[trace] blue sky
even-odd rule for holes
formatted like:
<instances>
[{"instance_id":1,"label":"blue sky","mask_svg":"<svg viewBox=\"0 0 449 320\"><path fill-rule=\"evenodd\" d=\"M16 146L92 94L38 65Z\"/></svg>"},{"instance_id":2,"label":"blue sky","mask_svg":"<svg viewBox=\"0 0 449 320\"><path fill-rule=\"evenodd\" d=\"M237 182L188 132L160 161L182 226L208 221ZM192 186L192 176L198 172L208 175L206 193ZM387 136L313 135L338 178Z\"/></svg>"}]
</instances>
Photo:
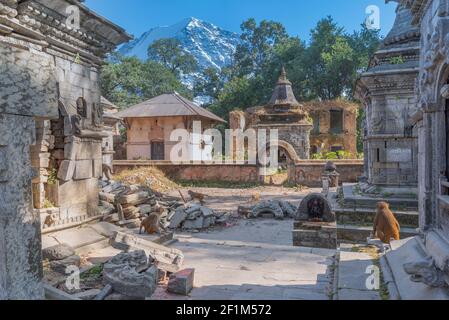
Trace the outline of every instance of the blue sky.
<instances>
[{"instance_id":1,"label":"blue sky","mask_svg":"<svg viewBox=\"0 0 449 320\"><path fill-rule=\"evenodd\" d=\"M309 32L321 18L330 15L342 26L348 31L358 30L365 17L365 8L370 5L377 5L380 9L382 35L388 33L394 21L396 4L392 2L386 5L384 0L86 0L87 6L126 29L131 34L138 36L152 27L170 25L188 17L193 17L213 23L222 28L230 31L239 32L241 22L251 17L259 21L263 19L279 21L283 23L289 33L293 36L298 36L304 40L309 40Z\"/></svg>"}]
</instances>

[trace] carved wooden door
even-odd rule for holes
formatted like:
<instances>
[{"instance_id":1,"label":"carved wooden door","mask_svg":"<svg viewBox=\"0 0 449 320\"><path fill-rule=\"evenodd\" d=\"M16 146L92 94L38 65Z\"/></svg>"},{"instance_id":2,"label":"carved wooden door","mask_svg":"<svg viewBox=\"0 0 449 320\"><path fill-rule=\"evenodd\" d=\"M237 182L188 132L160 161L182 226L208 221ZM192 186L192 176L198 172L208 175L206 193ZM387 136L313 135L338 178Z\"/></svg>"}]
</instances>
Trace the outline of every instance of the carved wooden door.
<instances>
[{"instance_id":1,"label":"carved wooden door","mask_svg":"<svg viewBox=\"0 0 449 320\"><path fill-rule=\"evenodd\" d=\"M151 160L165 160L165 146L164 142L152 142L151 145Z\"/></svg>"}]
</instances>

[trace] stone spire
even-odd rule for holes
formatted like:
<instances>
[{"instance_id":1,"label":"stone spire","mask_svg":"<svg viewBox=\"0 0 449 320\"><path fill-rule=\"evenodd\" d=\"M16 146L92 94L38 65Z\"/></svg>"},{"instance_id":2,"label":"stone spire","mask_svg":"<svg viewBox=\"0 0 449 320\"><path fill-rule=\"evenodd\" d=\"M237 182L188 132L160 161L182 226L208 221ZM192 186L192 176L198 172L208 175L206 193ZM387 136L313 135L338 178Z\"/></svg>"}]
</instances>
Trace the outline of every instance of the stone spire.
<instances>
[{"instance_id":1,"label":"stone spire","mask_svg":"<svg viewBox=\"0 0 449 320\"><path fill-rule=\"evenodd\" d=\"M393 26L391 30L384 40L382 46L385 47L395 47L404 44L411 43L419 41L420 36L420 32L419 27L412 24L413 17L411 12L404 1L394 0L387 0L387 2L398 2L398 5L396 9L396 18Z\"/></svg>"},{"instance_id":2,"label":"stone spire","mask_svg":"<svg viewBox=\"0 0 449 320\"><path fill-rule=\"evenodd\" d=\"M295 96L292 89L292 83L288 80L286 72L284 67L283 67L278 81L275 88L271 99L267 106L277 108L275 107L284 108L296 108L301 107Z\"/></svg>"}]
</instances>

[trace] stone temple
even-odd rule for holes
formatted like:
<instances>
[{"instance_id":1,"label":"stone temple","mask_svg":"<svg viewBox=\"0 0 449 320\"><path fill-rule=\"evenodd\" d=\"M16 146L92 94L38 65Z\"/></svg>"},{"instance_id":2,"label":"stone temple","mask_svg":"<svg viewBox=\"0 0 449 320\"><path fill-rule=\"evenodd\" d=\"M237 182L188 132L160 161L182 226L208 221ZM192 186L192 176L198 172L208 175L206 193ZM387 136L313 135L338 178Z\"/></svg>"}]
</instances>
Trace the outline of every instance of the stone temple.
<instances>
[{"instance_id":1,"label":"stone temple","mask_svg":"<svg viewBox=\"0 0 449 320\"><path fill-rule=\"evenodd\" d=\"M313 155L323 152L332 152L345 151L355 157L356 153L356 126L358 105L343 100L324 101L298 102L294 94L291 83L287 78L286 70L283 68L270 100L265 106L261 106L249 108L244 111L234 111L230 113L230 129L255 129L255 131L264 129L269 130L278 129L279 140L278 145L280 161L293 162L300 159L305 160L310 159Z\"/></svg>"},{"instance_id":2,"label":"stone temple","mask_svg":"<svg viewBox=\"0 0 449 320\"><path fill-rule=\"evenodd\" d=\"M405 5L401 4L397 8L397 16L393 27L370 62L368 70L362 74L356 85L356 94L363 103L365 112L364 133L365 177L367 184L360 184L361 191L369 196L380 196L387 194L400 199L399 203L405 201L410 208L417 208L418 156L418 144L417 131L412 129L408 121L409 117L417 110L415 92L415 84L418 77L419 68L419 49L420 32L418 27L412 25L411 11Z\"/></svg>"}]
</instances>

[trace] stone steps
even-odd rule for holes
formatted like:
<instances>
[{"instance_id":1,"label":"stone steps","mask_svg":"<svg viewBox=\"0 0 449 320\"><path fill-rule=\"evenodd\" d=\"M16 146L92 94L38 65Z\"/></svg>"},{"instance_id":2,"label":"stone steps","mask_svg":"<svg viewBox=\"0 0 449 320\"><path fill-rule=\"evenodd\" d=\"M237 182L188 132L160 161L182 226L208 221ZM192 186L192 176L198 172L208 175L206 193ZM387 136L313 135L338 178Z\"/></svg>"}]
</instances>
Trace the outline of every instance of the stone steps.
<instances>
[{"instance_id":1,"label":"stone steps","mask_svg":"<svg viewBox=\"0 0 449 320\"><path fill-rule=\"evenodd\" d=\"M343 206L347 209L364 208L375 208L378 202L383 201L389 203L392 210L401 211L418 211L418 200L410 196L398 197L390 197L386 196L372 197L356 194L354 193L353 189L354 185L350 184L344 184L342 188L343 192L344 200Z\"/></svg>"},{"instance_id":2,"label":"stone steps","mask_svg":"<svg viewBox=\"0 0 449 320\"><path fill-rule=\"evenodd\" d=\"M341 250L339 256L337 274L338 274L337 281L337 293L336 300L382 300L379 291L367 287L366 283L368 275L366 274L366 270L371 266L375 265L372 257L368 253L350 252Z\"/></svg>"},{"instance_id":3,"label":"stone steps","mask_svg":"<svg viewBox=\"0 0 449 320\"><path fill-rule=\"evenodd\" d=\"M351 209L347 208L336 207L334 210L336 214L338 224L347 225L372 226L376 214L375 210L366 208ZM419 213L415 211L403 212L405 211L394 211L394 214L398 221L401 227L418 228L419 224Z\"/></svg>"},{"instance_id":4,"label":"stone steps","mask_svg":"<svg viewBox=\"0 0 449 320\"><path fill-rule=\"evenodd\" d=\"M358 243L366 243L368 237L370 237L372 231L372 227L364 227L349 225L338 225L337 232L337 238L339 242L344 242L348 241ZM412 237L418 235L418 230L411 228L401 228L401 238L405 238Z\"/></svg>"}]
</instances>

